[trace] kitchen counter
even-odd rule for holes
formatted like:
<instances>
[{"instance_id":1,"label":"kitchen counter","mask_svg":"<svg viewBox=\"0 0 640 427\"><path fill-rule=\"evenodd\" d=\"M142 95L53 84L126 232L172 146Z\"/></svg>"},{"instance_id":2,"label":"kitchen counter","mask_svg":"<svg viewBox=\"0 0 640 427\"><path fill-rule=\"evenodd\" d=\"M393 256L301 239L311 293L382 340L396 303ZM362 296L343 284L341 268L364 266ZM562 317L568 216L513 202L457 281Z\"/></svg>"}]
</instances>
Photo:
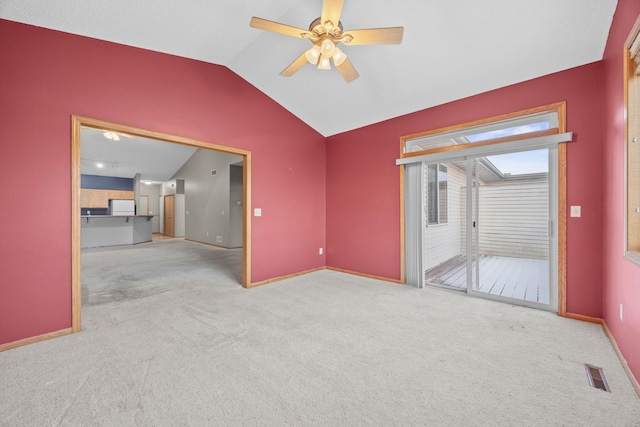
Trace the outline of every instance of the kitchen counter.
<instances>
[{"instance_id":1,"label":"kitchen counter","mask_svg":"<svg viewBox=\"0 0 640 427\"><path fill-rule=\"evenodd\" d=\"M81 215L81 247L84 249L101 247L131 245L152 241L152 225L151 220L154 215Z\"/></svg>"}]
</instances>

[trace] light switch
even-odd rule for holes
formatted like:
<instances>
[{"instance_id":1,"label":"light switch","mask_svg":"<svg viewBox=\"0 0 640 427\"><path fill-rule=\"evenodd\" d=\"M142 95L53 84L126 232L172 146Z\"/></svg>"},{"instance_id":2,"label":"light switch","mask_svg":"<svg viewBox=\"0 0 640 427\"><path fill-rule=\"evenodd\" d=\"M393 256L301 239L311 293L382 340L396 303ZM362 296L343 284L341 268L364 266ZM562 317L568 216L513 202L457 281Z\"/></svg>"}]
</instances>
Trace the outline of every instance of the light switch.
<instances>
[{"instance_id":1,"label":"light switch","mask_svg":"<svg viewBox=\"0 0 640 427\"><path fill-rule=\"evenodd\" d=\"M254 211L254 216L257 217L261 216L262 215L262 211L261 208L255 208Z\"/></svg>"},{"instance_id":2,"label":"light switch","mask_svg":"<svg viewBox=\"0 0 640 427\"><path fill-rule=\"evenodd\" d=\"M581 217L581 206L571 206L570 215L572 217Z\"/></svg>"}]
</instances>

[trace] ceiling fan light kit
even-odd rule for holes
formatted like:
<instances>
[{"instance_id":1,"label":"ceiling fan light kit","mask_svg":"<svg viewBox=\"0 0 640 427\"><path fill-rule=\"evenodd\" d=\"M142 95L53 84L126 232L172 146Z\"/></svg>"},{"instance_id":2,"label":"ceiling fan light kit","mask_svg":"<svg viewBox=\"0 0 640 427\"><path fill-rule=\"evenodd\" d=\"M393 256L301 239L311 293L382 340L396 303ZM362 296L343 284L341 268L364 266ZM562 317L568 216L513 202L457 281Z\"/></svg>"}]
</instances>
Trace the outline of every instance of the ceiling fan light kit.
<instances>
[{"instance_id":1,"label":"ceiling fan light kit","mask_svg":"<svg viewBox=\"0 0 640 427\"><path fill-rule=\"evenodd\" d=\"M335 47L335 51L333 55L332 56L333 61L336 66L340 66L347 58L346 54L345 54L337 47Z\"/></svg>"},{"instance_id":2,"label":"ceiling fan light kit","mask_svg":"<svg viewBox=\"0 0 640 427\"><path fill-rule=\"evenodd\" d=\"M309 49L305 52L305 56L308 62L314 65L318 64L319 56L320 58L321 49L318 45L314 45L313 47Z\"/></svg>"},{"instance_id":3,"label":"ceiling fan light kit","mask_svg":"<svg viewBox=\"0 0 640 427\"><path fill-rule=\"evenodd\" d=\"M330 58L326 56L322 55L321 55L319 60L317 68L323 70L329 70L331 69L330 62Z\"/></svg>"},{"instance_id":4,"label":"ceiling fan light kit","mask_svg":"<svg viewBox=\"0 0 640 427\"><path fill-rule=\"evenodd\" d=\"M344 31L340 18L344 0L323 0L322 15L311 23L308 30L303 29L255 17L251 19L250 26L256 28L281 34L310 40L314 44L295 60L284 70L280 74L288 77L292 75L307 63L316 65L319 70L330 70L332 61L346 82L350 82L356 79L359 75L344 52L336 46L340 43L347 45L380 44L401 44L403 35L403 27L377 28Z\"/></svg>"},{"instance_id":5,"label":"ceiling fan light kit","mask_svg":"<svg viewBox=\"0 0 640 427\"><path fill-rule=\"evenodd\" d=\"M120 139L117 133L110 131L105 131L103 134L105 138L115 141L119 141Z\"/></svg>"},{"instance_id":6,"label":"ceiling fan light kit","mask_svg":"<svg viewBox=\"0 0 640 427\"><path fill-rule=\"evenodd\" d=\"M115 142L120 141L122 137L130 139L137 139L137 137L133 135L130 135L126 133L107 130L101 129L95 129L104 133L102 134L105 138Z\"/></svg>"}]
</instances>

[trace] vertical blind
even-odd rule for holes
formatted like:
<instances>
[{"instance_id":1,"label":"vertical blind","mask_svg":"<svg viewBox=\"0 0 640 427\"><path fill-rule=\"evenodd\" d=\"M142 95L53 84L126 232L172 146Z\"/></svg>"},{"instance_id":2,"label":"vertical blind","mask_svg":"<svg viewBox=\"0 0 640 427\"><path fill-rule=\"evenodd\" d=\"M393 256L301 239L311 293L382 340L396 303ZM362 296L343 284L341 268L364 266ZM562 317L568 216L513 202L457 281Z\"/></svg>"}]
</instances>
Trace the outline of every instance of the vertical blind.
<instances>
[{"instance_id":1,"label":"vertical blind","mask_svg":"<svg viewBox=\"0 0 640 427\"><path fill-rule=\"evenodd\" d=\"M424 287L424 272L422 267L424 220L424 205L423 200L424 190L424 181L422 177L423 166L422 163L414 163L405 166L405 255L406 283L411 286L422 288Z\"/></svg>"}]
</instances>

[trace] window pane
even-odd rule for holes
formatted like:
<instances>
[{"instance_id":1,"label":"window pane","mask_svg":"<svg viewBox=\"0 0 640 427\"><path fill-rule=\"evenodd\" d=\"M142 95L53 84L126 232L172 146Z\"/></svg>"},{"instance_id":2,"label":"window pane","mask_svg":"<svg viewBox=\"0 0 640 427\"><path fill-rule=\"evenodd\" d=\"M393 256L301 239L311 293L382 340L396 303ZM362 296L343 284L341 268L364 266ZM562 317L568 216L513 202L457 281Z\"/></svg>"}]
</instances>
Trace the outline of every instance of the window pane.
<instances>
[{"instance_id":1,"label":"window pane","mask_svg":"<svg viewBox=\"0 0 640 427\"><path fill-rule=\"evenodd\" d=\"M438 224L437 181L437 164L427 165L427 220L428 224Z\"/></svg>"},{"instance_id":2,"label":"window pane","mask_svg":"<svg viewBox=\"0 0 640 427\"><path fill-rule=\"evenodd\" d=\"M511 119L456 130L416 137L405 141L405 152L414 152L464 144L472 144L481 141L503 137L525 134L533 132L551 129L558 126L558 119L556 111L549 111L523 116L515 117Z\"/></svg>"},{"instance_id":3,"label":"window pane","mask_svg":"<svg viewBox=\"0 0 640 427\"><path fill-rule=\"evenodd\" d=\"M439 195L438 193L439 205L439 223L448 223L448 194L447 190L448 182L448 178L447 167L443 165L439 165L438 181Z\"/></svg>"},{"instance_id":4,"label":"window pane","mask_svg":"<svg viewBox=\"0 0 640 427\"><path fill-rule=\"evenodd\" d=\"M518 126L495 130L487 132L466 136L467 140L471 142L475 142L504 137L522 134L544 130L546 130L550 128L548 121L539 122Z\"/></svg>"},{"instance_id":5,"label":"window pane","mask_svg":"<svg viewBox=\"0 0 640 427\"><path fill-rule=\"evenodd\" d=\"M514 176L531 174L548 173L548 149L542 149L540 150L535 150L506 154L485 157L504 175Z\"/></svg>"}]
</instances>

